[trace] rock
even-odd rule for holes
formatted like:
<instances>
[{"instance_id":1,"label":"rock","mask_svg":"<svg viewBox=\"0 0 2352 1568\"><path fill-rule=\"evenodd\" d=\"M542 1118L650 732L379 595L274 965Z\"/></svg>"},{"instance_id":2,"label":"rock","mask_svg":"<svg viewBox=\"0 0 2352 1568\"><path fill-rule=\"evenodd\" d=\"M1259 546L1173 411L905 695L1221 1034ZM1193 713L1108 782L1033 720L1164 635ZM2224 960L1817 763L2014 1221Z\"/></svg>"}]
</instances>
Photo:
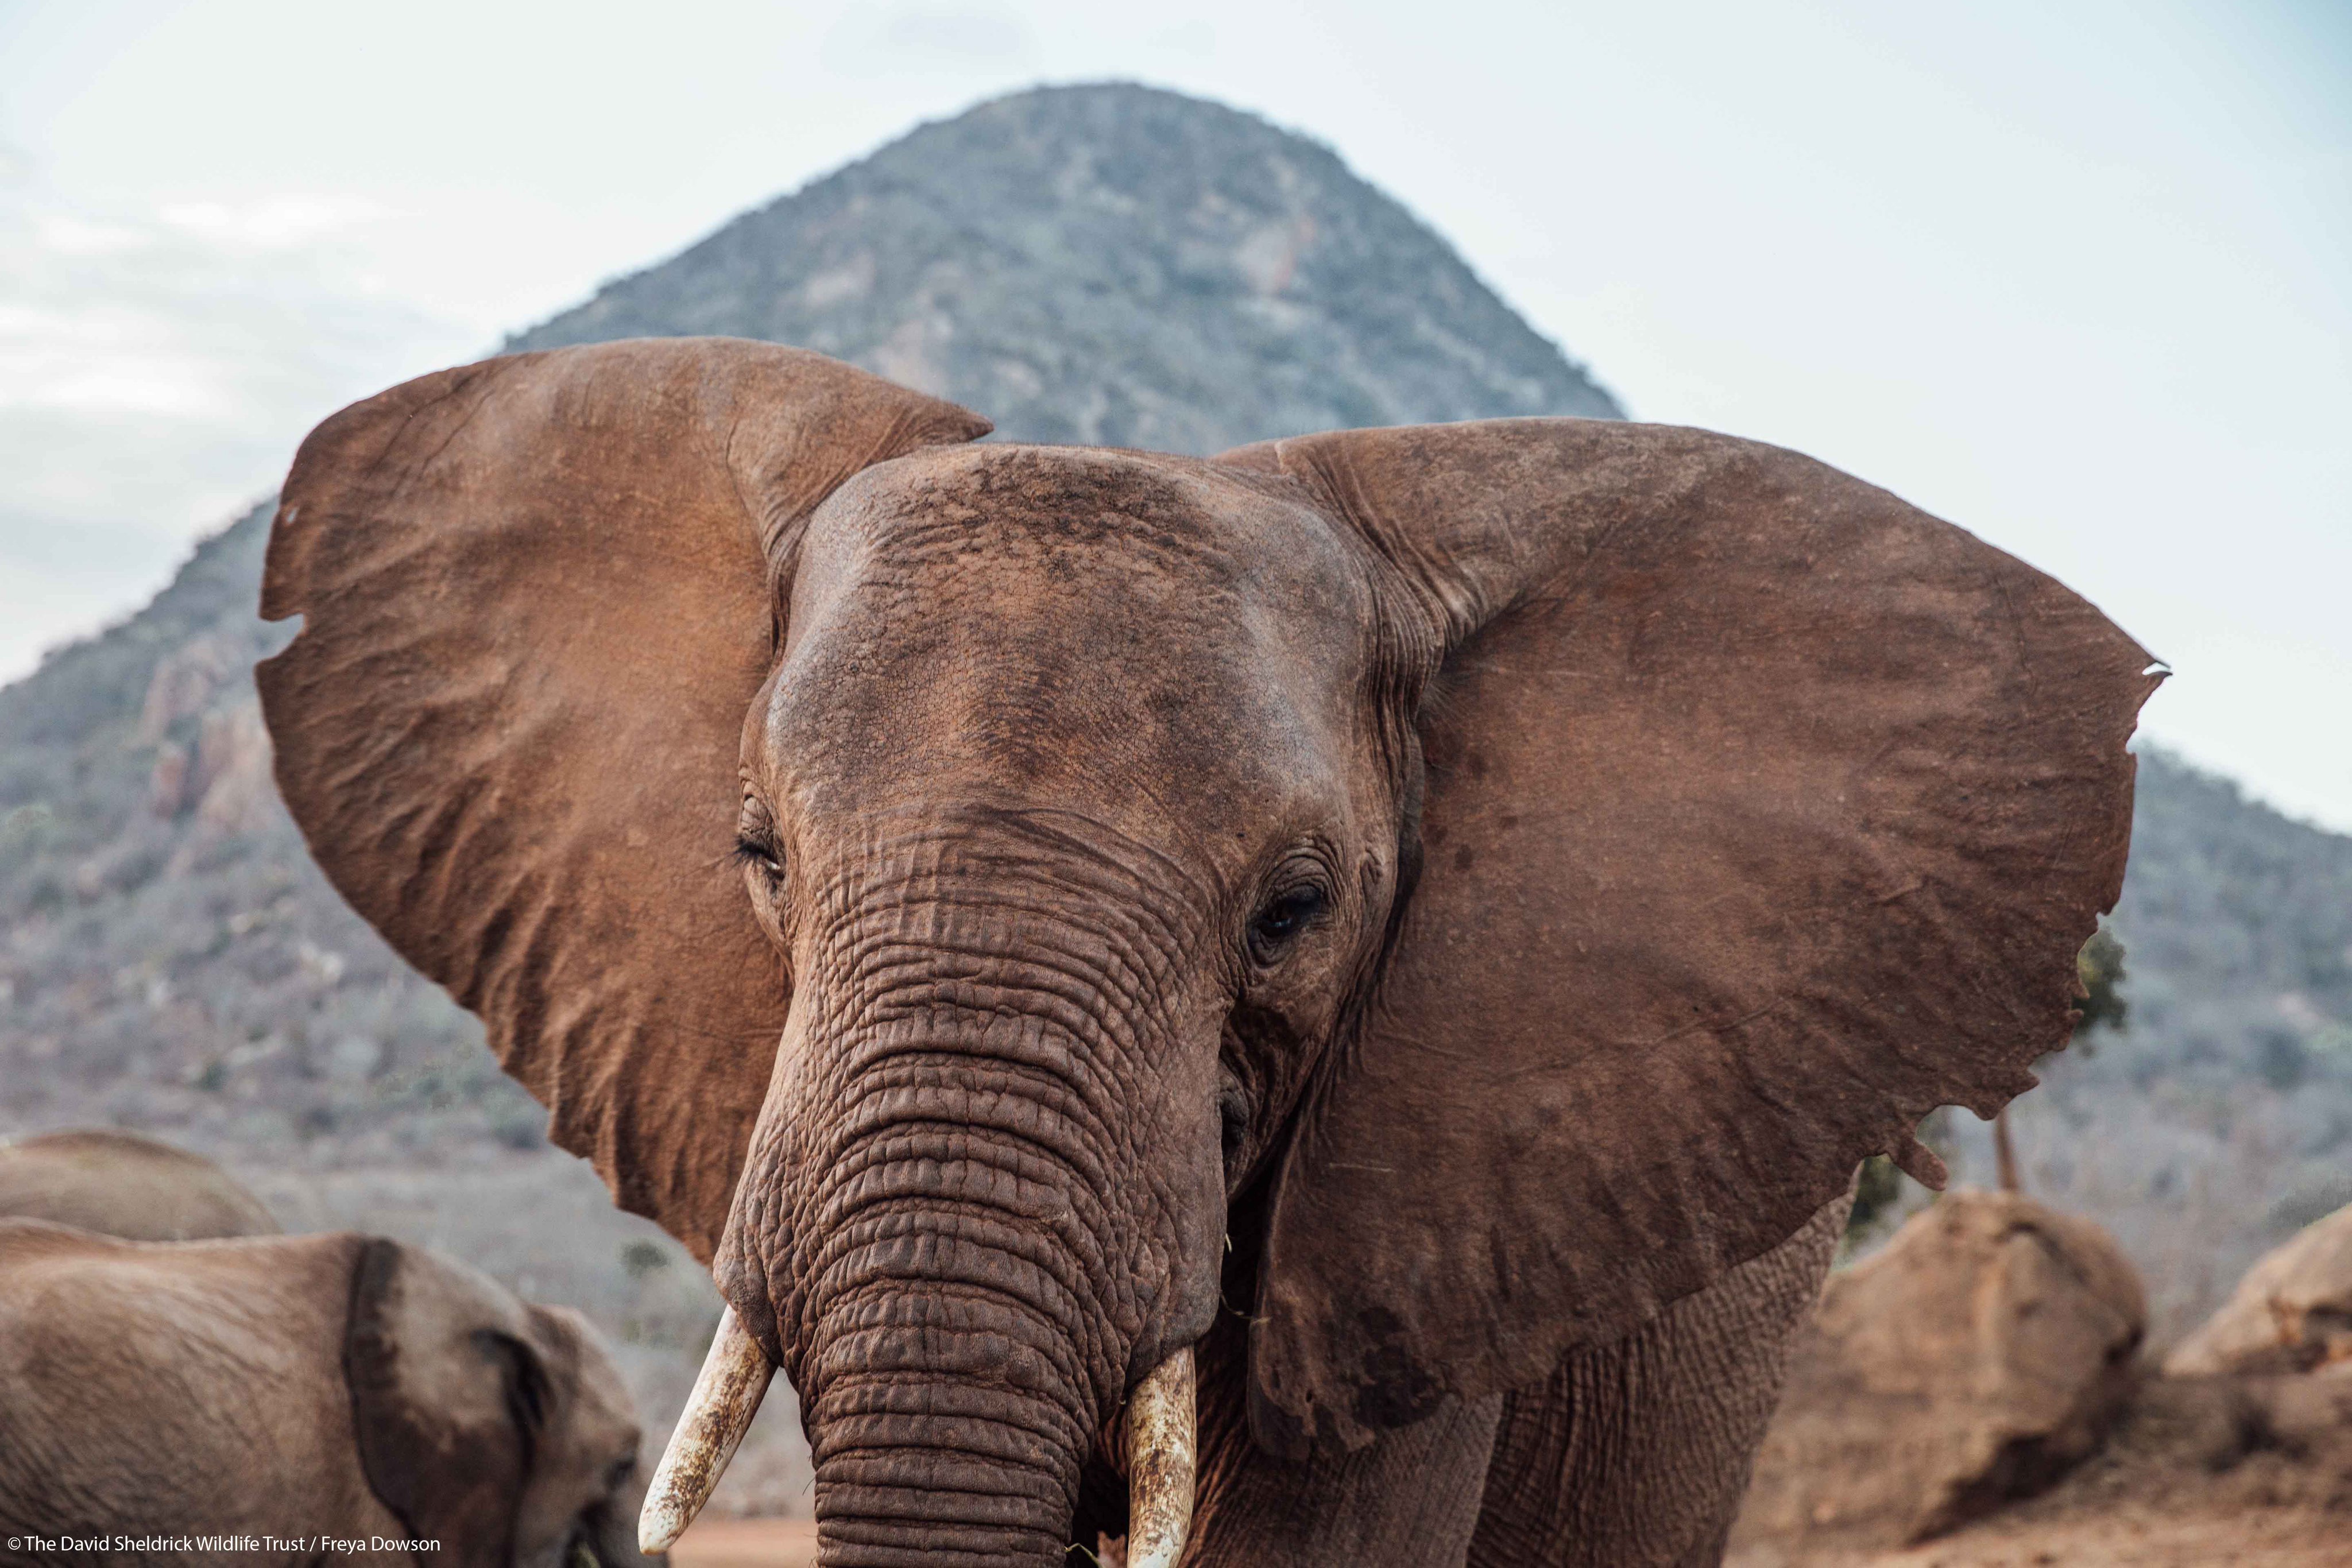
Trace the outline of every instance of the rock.
<instances>
[{"instance_id":1,"label":"rock","mask_svg":"<svg viewBox=\"0 0 2352 1568\"><path fill-rule=\"evenodd\" d=\"M149 810L155 817L168 821L176 817L186 803L190 758L185 748L166 742L159 747L150 776Z\"/></svg>"},{"instance_id":2,"label":"rock","mask_svg":"<svg viewBox=\"0 0 2352 1568\"><path fill-rule=\"evenodd\" d=\"M2264 1256L2247 1272L2228 1301L2166 1358L2165 1372L2175 1376L2213 1374L2302 1372L2352 1360L2352 1204L2310 1224L2285 1243Z\"/></svg>"},{"instance_id":3,"label":"rock","mask_svg":"<svg viewBox=\"0 0 2352 1568\"><path fill-rule=\"evenodd\" d=\"M220 836L255 831L266 824L278 805L271 771L272 749L257 701L249 698L228 708L212 710L204 716L190 791L196 797L199 824Z\"/></svg>"},{"instance_id":4,"label":"rock","mask_svg":"<svg viewBox=\"0 0 2352 1568\"><path fill-rule=\"evenodd\" d=\"M199 635L157 660L142 702L135 737L139 744L152 746L162 744L183 720L202 715L222 686L242 672L250 656L239 638L229 632L215 632Z\"/></svg>"},{"instance_id":5,"label":"rock","mask_svg":"<svg viewBox=\"0 0 2352 1568\"><path fill-rule=\"evenodd\" d=\"M2099 1445L2132 1395L2146 1315L2142 1287L2130 1264L2098 1227L2013 1195L1956 1191L1910 1220L1878 1256L1829 1279L1813 1326L1797 1350L1782 1405L1769 1430L1733 1542L1746 1550L1775 1542L1856 1548L1908 1544L1942 1533L2007 1501L2047 1488Z\"/></svg>"}]
</instances>

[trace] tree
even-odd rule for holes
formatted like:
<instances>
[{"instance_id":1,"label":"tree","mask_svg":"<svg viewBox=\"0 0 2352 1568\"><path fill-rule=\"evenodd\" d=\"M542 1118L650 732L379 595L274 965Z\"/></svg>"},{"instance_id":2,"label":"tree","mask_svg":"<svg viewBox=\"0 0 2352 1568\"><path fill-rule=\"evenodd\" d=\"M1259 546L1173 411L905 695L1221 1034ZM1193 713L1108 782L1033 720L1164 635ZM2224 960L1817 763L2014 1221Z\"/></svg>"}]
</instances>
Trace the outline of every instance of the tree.
<instances>
[{"instance_id":1,"label":"tree","mask_svg":"<svg viewBox=\"0 0 2352 1568\"><path fill-rule=\"evenodd\" d=\"M2090 1036L2101 1027L2118 1031L2125 1026L2128 1008L2120 988L2126 976L2124 946L2104 921L2077 955L2077 978L2083 993L2078 1001L2078 1015L2069 1047L2086 1055L2094 1053ZM2004 1106L1994 1119L1993 1138L2000 1190L2013 1193L2022 1190L2008 1123L2008 1108Z\"/></svg>"}]
</instances>

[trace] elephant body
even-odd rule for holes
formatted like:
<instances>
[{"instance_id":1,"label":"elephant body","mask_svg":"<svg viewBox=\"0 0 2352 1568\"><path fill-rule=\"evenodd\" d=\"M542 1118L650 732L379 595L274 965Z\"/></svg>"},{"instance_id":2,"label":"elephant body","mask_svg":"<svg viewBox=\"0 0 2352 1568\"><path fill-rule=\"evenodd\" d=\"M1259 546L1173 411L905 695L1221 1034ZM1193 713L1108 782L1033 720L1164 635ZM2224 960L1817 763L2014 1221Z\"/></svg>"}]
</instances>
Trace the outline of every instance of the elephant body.
<instances>
[{"instance_id":1,"label":"elephant body","mask_svg":"<svg viewBox=\"0 0 2352 1568\"><path fill-rule=\"evenodd\" d=\"M656 1537L683 1527L779 1370L800 1397L827 1568L1044 1568L1134 1517L1156 1568L1197 1479L1189 1563L1703 1563L1717 1552L1843 1192L1870 1153L1940 1183L1916 1125L1947 1102L1991 1114L2070 1032L2079 949L2119 890L2130 822L2130 729L2158 675L2146 653L2074 593L1950 525L1799 455L1700 431L1565 419L1301 435L1205 458L982 443L986 419L801 350L679 339L520 354L419 378L332 416L303 443L271 534L262 612L304 627L257 674L281 790L328 877L397 949L481 1017L504 1065L551 1109L551 1134L710 1264L728 1309L648 1514Z\"/></svg>"},{"instance_id":2,"label":"elephant body","mask_svg":"<svg viewBox=\"0 0 2352 1568\"><path fill-rule=\"evenodd\" d=\"M0 1144L0 1218L42 1219L131 1240L184 1240L278 1234L280 1228L261 1201L212 1161L156 1140L112 1129L56 1131Z\"/></svg>"},{"instance_id":3,"label":"elephant body","mask_svg":"<svg viewBox=\"0 0 2352 1568\"><path fill-rule=\"evenodd\" d=\"M1851 1199L1840 1197L1782 1245L1667 1309L1658 1319L1617 1343L1573 1353L1544 1385L1507 1396L1468 1562L1507 1568L1709 1568L1720 1560L1797 1343L1843 1232Z\"/></svg>"},{"instance_id":4,"label":"elephant body","mask_svg":"<svg viewBox=\"0 0 2352 1568\"><path fill-rule=\"evenodd\" d=\"M1203 1341L1202 1498L1186 1568L1348 1568L1367 1563L1488 1568L1703 1568L1718 1561L1744 1492L1753 1456L1780 1396L1790 1354L1842 1237L1850 1200L1839 1197L1787 1241L1614 1343L1573 1352L1544 1383L1452 1408L1352 1453L1317 1455L1301 1463L1270 1460L1251 1445L1242 1410L1244 1335L1223 1322ZM1118 1489L1098 1486L1107 1531L1118 1529Z\"/></svg>"},{"instance_id":5,"label":"elephant body","mask_svg":"<svg viewBox=\"0 0 2352 1568\"><path fill-rule=\"evenodd\" d=\"M527 1306L471 1270L425 1251L351 1234L164 1243L127 1242L37 1220L0 1220L0 1563L90 1562L89 1551L44 1550L39 1541L241 1536L258 1540L121 1552L133 1560L227 1563L341 1562L555 1565L581 1541L609 1564L632 1563L637 1431L615 1368L576 1315ZM440 1547L411 1553L403 1542L434 1538ZM321 1548L320 1537L361 1546Z\"/></svg>"}]
</instances>

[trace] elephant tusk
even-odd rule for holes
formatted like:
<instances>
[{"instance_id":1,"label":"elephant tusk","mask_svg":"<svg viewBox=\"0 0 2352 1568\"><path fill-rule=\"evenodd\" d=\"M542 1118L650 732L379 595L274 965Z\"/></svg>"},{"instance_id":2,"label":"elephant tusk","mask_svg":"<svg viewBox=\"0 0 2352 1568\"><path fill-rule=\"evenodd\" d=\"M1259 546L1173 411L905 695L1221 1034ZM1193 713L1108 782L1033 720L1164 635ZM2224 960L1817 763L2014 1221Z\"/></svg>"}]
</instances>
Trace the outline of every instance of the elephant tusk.
<instances>
[{"instance_id":1,"label":"elephant tusk","mask_svg":"<svg viewBox=\"0 0 2352 1568\"><path fill-rule=\"evenodd\" d=\"M757 1413L775 1371L763 1351L741 1326L730 1306L724 1309L709 1354L647 1490L639 1522L639 1549L647 1555L665 1552L675 1543L708 1500Z\"/></svg>"},{"instance_id":2,"label":"elephant tusk","mask_svg":"<svg viewBox=\"0 0 2352 1568\"><path fill-rule=\"evenodd\" d=\"M1173 1568L1183 1549L1192 1522L1195 1500L1196 1438L1196 1392L1193 1352L1188 1345L1171 1355L1142 1380L1131 1396L1127 1420L1129 1490L1129 1568Z\"/></svg>"}]
</instances>

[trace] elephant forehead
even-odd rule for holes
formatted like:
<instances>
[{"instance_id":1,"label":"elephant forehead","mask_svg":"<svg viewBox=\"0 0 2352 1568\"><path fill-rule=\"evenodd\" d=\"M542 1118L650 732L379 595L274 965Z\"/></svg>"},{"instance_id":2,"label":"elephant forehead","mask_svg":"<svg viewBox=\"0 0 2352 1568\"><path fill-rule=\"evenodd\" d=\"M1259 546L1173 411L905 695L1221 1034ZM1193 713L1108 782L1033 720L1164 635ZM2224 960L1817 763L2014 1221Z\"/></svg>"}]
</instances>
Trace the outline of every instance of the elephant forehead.
<instances>
[{"instance_id":1,"label":"elephant forehead","mask_svg":"<svg viewBox=\"0 0 2352 1568\"><path fill-rule=\"evenodd\" d=\"M886 465L813 517L795 566L783 658L766 714L767 748L801 783L926 788L944 778L1071 784L1094 796L1108 779L1186 779L1202 808L1307 788L1355 728L1373 603L1360 557L1311 509L1186 461L1045 447L935 454Z\"/></svg>"},{"instance_id":2,"label":"elephant forehead","mask_svg":"<svg viewBox=\"0 0 2352 1568\"><path fill-rule=\"evenodd\" d=\"M1091 591L1154 589L1228 614L1237 605L1345 626L1367 612L1362 551L1324 515L1250 475L1192 459L1097 449L985 445L932 449L867 469L830 499L810 520L803 559L823 567L855 562L908 574L934 594L950 598L967 587L1051 602L1059 590L1084 584Z\"/></svg>"}]
</instances>

